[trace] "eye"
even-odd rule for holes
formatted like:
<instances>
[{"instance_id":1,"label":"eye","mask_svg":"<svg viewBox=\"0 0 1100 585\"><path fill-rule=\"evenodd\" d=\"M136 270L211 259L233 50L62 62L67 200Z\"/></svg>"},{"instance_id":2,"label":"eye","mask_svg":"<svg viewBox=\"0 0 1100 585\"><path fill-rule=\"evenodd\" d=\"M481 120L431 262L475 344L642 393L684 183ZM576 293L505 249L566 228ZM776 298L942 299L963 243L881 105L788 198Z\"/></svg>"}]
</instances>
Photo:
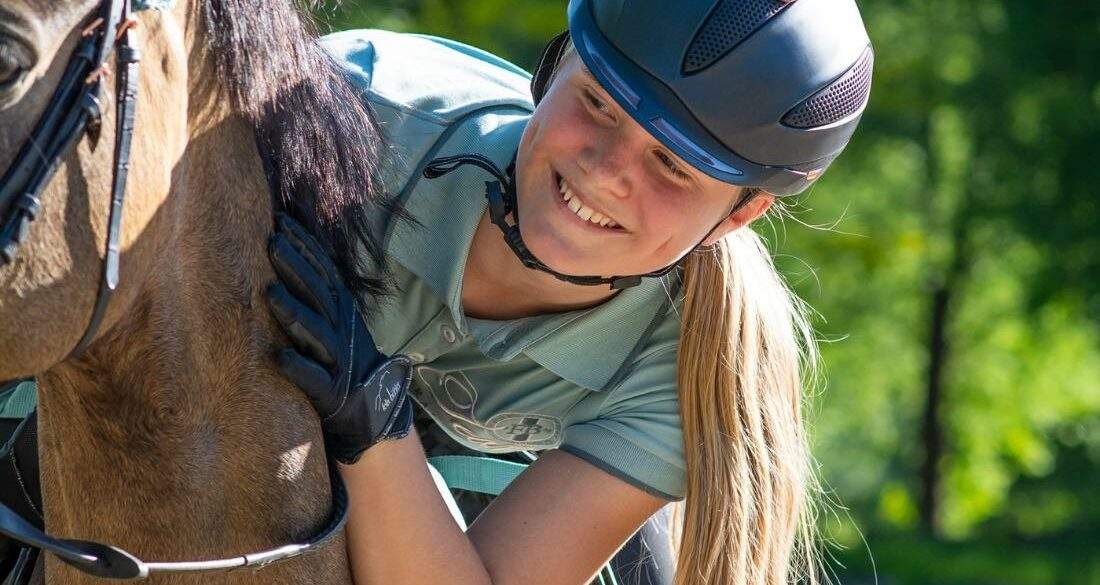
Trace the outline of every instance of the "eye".
<instances>
[{"instance_id":1,"label":"eye","mask_svg":"<svg viewBox=\"0 0 1100 585\"><path fill-rule=\"evenodd\" d=\"M609 118L613 118L613 114L609 105L601 98L592 91L588 89L584 89L584 97L588 106L603 115Z\"/></svg>"},{"instance_id":2,"label":"eye","mask_svg":"<svg viewBox=\"0 0 1100 585\"><path fill-rule=\"evenodd\" d=\"M0 42L0 91L7 89L17 83L27 71L27 67L25 61L17 51L9 44Z\"/></svg>"},{"instance_id":3,"label":"eye","mask_svg":"<svg viewBox=\"0 0 1100 585\"><path fill-rule=\"evenodd\" d=\"M682 170L679 164L663 151L658 150L654 151L655 155L665 168L674 176L679 179L686 180L691 178L689 174Z\"/></svg>"}]
</instances>

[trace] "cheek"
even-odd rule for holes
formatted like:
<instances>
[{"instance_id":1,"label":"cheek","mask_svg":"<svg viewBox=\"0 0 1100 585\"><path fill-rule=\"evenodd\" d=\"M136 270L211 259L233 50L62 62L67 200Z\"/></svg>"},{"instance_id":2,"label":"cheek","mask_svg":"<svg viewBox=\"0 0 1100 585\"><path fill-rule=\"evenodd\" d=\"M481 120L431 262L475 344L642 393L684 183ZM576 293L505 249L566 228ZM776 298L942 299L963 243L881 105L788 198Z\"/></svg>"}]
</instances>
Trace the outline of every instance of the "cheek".
<instances>
[{"instance_id":1,"label":"cheek","mask_svg":"<svg viewBox=\"0 0 1100 585\"><path fill-rule=\"evenodd\" d=\"M553 98L545 100L540 106L532 118L531 146L536 155L543 157L566 158L576 158L590 139L593 131L585 112L578 107L574 100L555 94ZM565 161L557 161L559 165Z\"/></svg>"},{"instance_id":2,"label":"cheek","mask_svg":"<svg viewBox=\"0 0 1100 585\"><path fill-rule=\"evenodd\" d=\"M642 224L646 227L642 233L643 240L637 247L639 254L645 256L648 262L658 265L664 265L675 260L700 243L717 224L724 220L729 209L727 200L693 193L674 193L659 190L650 192L645 204L639 207L643 210Z\"/></svg>"}]
</instances>

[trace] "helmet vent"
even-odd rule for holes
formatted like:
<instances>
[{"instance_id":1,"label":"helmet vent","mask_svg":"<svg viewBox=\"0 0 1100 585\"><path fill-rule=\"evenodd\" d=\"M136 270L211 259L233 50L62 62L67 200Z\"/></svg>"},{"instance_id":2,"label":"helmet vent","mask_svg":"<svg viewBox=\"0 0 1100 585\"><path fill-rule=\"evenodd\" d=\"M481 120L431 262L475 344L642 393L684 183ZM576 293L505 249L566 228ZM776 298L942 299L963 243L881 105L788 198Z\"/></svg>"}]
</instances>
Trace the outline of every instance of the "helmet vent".
<instances>
[{"instance_id":1,"label":"helmet vent","mask_svg":"<svg viewBox=\"0 0 1100 585\"><path fill-rule=\"evenodd\" d=\"M844 119L861 110L867 102L870 93L873 52L869 46L854 66L828 86L817 92L787 113L781 121L785 125L796 128L814 128L831 124Z\"/></svg>"},{"instance_id":2,"label":"helmet vent","mask_svg":"<svg viewBox=\"0 0 1100 585\"><path fill-rule=\"evenodd\" d=\"M722 0L710 14L689 46L682 66L683 74L689 75L705 69L724 56L785 7L787 2L779 0Z\"/></svg>"}]
</instances>

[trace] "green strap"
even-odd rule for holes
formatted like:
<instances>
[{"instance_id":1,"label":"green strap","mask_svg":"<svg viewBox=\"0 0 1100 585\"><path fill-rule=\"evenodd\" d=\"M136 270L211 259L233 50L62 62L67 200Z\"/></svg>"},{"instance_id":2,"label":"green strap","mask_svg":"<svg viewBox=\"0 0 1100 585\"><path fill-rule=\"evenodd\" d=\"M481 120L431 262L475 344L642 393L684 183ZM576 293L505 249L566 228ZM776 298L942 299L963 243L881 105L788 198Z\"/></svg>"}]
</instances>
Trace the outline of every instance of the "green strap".
<instances>
[{"instance_id":1,"label":"green strap","mask_svg":"<svg viewBox=\"0 0 1100 585\"><path fill-rule=\"evenodd\" d=\"M466 456L437 456L429 458L429 463L439 471L449 489L459 489L491 495L499 495L527 466L523 464L488 457Z\"/></svg>"},{"instance_id":2,"label":"green strap","mask_svg":"<svg viewBox=\"0 0 1100 585\"><path fill-rule=\"evenodd\" d=\"M132 3L133 11L139 11L148 9L157 10L166 10L171 9L174 3L174 0L134 0Z\"/></svg>"},{"instance_id":3,"label":"green strap","mask_svg":"<svg viewBox=\"0 0 1100 585\"><path fill-rule=\"evenodd\" d=\"M618 585L610 564L606 564L598 574L596 580L594 580L594 585Z\"/></svg>"},{"instance_id":4,"label":"green strap","mask_svg":"<svg viewBox=\"0 0 1100 585\"><path fill-rule=\"evenodd\" d=\"M459 489L496 496L500 494L515 478L528 467L524 464L487 457L469 456L438 456L428 458L429 463L440 473L449 489ZM617 581L609 564L604 566L595 579L592 585L617 585Z\"/></svg>"},{"instance_id":5,"label":"green strap","mask_svg":"<svg viewBox=\"0 0 1100 585\"><path fill-rule=\"evenodd\" d=\"M24 419L36 406L36 387L33 380L27 380L14 385L12 388L0 392L0 418L15 419Z\"/></svg>"}]
</instances>

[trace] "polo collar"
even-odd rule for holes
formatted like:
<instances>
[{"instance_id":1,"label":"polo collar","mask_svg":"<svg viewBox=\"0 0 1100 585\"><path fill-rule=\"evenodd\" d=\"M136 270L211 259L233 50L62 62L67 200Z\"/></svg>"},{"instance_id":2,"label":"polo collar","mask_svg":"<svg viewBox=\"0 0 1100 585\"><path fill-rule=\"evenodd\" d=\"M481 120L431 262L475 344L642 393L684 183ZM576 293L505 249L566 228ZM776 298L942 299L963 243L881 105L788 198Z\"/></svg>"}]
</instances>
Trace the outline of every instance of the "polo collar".
<instances>
[{"instance_id":1,"label":"polo collar","mask_svg":"<svg viewBox=\"0 0 1100 585\"><path fill-rule=\"evenodd\" d=\"M590 390L601 391L610 387L618 378L617 374L643 350L653 331L673 314L679 293L678 281L675 276L659 278L645 278L640 285L623 290L607 301L589 309L503 321L470 320L472 333L485 354L495 359L508 360L522 353L560 377Z\"/></svg>"}]
</instances>

